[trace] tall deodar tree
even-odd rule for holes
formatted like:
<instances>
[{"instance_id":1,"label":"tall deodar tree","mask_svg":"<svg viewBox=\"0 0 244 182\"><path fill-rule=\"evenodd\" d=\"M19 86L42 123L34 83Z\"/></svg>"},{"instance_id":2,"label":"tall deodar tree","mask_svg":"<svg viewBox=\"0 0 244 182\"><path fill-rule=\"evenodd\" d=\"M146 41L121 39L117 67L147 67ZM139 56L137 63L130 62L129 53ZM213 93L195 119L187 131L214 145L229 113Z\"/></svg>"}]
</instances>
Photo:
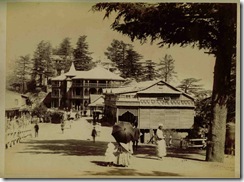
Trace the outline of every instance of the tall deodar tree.
<instances>
[{"instance_id":1,"label":"tall deodar tree","mask_svg":"<svg viewBox=\"0 0 244 182\"><path fill-rule=\"evenodd\" d=\"M157 3L153 4L141 3L99 3L93 6L93 11L100 11L105 10L105 18L114 12L117 16L111 26L112 29L129 36L132 40L137 39L141 40L142 43L147 41L149 39L150 41L159 40L159 46L169 46L176 45L185 46L189 45L208 50L208 54L212 54L216 57L214 72L214 78L212 98L212 115L210 125L210 129L208 141L206 160L209 161L218 161L222 162L224 159L224 151L226 127L227 105L229 94L230 83L231 61L236 56L236 41L237 19L237 3Z\"/></svg>"}]
</instances>

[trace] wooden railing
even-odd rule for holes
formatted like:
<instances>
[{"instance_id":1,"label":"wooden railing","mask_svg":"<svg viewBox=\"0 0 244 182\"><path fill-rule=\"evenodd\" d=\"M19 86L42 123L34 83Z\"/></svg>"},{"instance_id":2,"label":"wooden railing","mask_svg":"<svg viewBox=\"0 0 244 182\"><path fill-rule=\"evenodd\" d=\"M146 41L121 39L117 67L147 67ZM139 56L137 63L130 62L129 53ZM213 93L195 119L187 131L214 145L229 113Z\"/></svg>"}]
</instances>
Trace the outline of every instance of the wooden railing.
<instances>
[{"instance_id":1,"label":"wooden railing","mask_svg":"<svg viewBox=\"0 0 244 182\"><path fill-rule=\"evenodd\" d=\"M23 139L29 136L32 137L31 129L31 125L24 127L16 129L17 130L7 130L7 132L5 134L5 147L8 148L13 146L18 143Z\"/></svg>"},{"instance_id":2,"label":"wooden railing","mask_svg":"<svg viewBox=\"0 0 244 182\"><path fill-rule=\"evenodd\" d=\"M208 139L204 138L198 138L194 139L182 139L181 142L181 148L200 148L205 149L206 147L206 140Z\"/></svg>"}]
</instances>

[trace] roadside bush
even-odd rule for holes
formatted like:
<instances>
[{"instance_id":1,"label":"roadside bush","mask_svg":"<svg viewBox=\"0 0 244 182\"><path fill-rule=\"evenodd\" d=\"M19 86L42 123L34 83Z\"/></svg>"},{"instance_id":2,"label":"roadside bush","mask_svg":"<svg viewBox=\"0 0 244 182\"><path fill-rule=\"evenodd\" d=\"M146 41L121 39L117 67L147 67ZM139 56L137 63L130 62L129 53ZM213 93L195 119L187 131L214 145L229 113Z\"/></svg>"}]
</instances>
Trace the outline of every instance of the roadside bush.
<instances>
[{"instance_id":1,"label":"roadside bush","mask_svg":"<svg viewBox=\"0 0 244 182\"><path fill-rule=\"evenodd\" d=\"M63 119L63 113L60 111L54 111L50 113L51 121L51 123L56 123L57 124L61 123L61 122Z\"/></svg>"},{"instance_id":2,"label":"roadside bush","mask_svg":"<svg viewBox=\"0 0 244 182\"><path fill-rule=\"evenodd\" d=\"M44 104L40 103L42 104L36 106L32 111L32 116L36 116L39 117L39 118L44 116L47 112L47 108Z\"/></svg>"}]
</instances>

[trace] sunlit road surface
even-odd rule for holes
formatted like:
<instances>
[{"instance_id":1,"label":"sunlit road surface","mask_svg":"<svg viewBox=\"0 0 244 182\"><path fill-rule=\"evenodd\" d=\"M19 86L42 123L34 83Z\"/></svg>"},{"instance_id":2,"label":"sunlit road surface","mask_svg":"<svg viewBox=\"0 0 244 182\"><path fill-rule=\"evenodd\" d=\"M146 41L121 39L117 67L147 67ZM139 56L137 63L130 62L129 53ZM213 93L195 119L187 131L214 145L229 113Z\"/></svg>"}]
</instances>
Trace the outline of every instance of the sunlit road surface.
<instances>
[{"instance_id":1,"label":"sunlit road surface","mask_svg":"<svg viewBox=\"0 0 244 182\"><path fill-rule=\"evenodd\" d=\"M64 133L62 133L60 124L41 123L38 138L32 137L22 141L22 142L13 146L12 148L6 149L5 168L5 177L8 178L92 178L127 178L143 178L147 177L152 178L204 178L231 178L235 177L234 156L226 157L224 163L205 162L204 151L200 153L196 154L171 150L168 151L168 156L162 160L158 160L155 153L155 145L140 145L139 149L134 154L131 159L131 165L128 167L123 167L117 166L107 167L104 161L104 156L107 145L110 141L115 142L111 134L113 128L101 126L100 136L96 138L96 142L93 143L91 136L92 125L83 117L78 120L72 122L70 128L70 123L66 122ZM34 125L33 127L33 135L34 137Z\"/></svg>"}]
</instances>

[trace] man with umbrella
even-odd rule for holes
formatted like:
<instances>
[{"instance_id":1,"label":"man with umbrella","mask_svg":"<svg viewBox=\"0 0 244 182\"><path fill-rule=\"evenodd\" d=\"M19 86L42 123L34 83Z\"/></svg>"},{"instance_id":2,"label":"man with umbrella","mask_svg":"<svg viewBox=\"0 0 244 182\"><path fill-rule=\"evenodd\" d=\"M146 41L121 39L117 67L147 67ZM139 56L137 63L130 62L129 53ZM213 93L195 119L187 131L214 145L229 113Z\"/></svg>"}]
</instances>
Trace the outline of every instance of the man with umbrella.
<instances>
[{"instance_id":1,"label":"man with umbrella","mask_svg":"<svg viewBox=\"0 0 244 182\"><path fill-rule=\"evenodd\" d=\"M119 123L114 125L113 128L112 134L115 139L118 143L119 144L118 149L118 153L117 164L120 165L124 166L128 166L130 163L131 154L133 154L132 145L131 145L134 138L134 130L130 122L121 122Z\"/></svg>"}]
</instances>

